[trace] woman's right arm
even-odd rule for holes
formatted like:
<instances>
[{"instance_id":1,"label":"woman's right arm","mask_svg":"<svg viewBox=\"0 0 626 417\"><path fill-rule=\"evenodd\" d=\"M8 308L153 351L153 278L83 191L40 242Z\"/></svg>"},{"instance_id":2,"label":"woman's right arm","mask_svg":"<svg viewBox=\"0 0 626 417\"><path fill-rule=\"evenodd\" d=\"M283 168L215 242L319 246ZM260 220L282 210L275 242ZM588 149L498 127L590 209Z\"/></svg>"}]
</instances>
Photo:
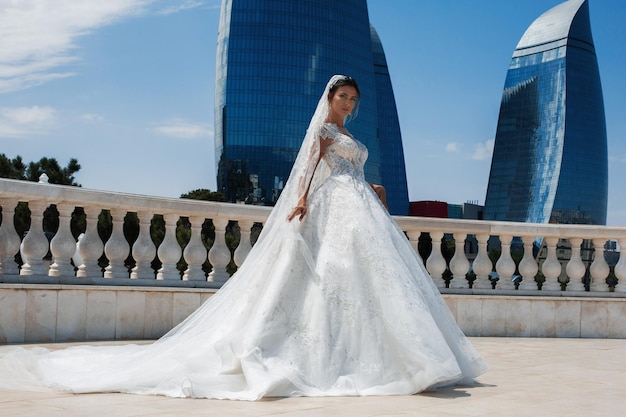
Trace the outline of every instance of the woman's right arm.
<instances>
[{"instance_id":1,"label":"woman's right arm","mask_svg":"<svg viewBox=\"0 0 626 417\"><path fill-rule=\"evenodd\" d=\"M290 221L297 216L299 216L299 220L302 221L307 212L307 200L313 178L316 170L329 145L333 143L332 138L326 138L318 137L319 151L316 156L311 157L315 159L312 164L313 170L309 175L305 174L308 178L308 182L305 186L296 205L292 210L292 212L288 215L287 220Z\"/></svg>"}]
</instances>

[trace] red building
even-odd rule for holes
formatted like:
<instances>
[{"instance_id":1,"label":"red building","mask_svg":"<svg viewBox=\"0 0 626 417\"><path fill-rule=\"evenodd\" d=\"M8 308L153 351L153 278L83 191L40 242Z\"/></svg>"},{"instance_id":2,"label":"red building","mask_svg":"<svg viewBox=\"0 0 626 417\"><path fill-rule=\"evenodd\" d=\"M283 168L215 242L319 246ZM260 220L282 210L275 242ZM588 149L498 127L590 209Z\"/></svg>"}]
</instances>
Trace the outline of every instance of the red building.
<instances>
[{"instance_id":1,"label":"red building","mask_svg":"<svg viewBox=\"0 0 626 417\"><path fill-rule=\"evenodd\" d=\"M448 218L448 205L446 202L436 201L418 201L414 202L409 202L409 215L412 216L425 217L444 218Z\"/></svg>"}]
</instances>

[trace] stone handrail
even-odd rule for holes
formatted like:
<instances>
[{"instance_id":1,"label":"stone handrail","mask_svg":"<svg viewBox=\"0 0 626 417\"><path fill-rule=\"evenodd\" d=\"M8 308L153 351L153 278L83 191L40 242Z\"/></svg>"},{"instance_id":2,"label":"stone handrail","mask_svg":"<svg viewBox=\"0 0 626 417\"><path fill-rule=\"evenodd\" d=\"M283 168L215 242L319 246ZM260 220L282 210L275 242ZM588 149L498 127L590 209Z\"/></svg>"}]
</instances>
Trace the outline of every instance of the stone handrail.
<instances>
[{"instance_id":1,"label":"stone handrail","mask_svg":"<svg viewBox=\"0 0 626 417\"><path fill-rule=\"evenodd\" d=\"M142 284L207 283L218 286L228 279L227 265L233 261L240 266L251 248L250 236L253 223L263 223L272 209L267 207L136 195L6 179L0 179L0 206L2 210L2 222L0 226L0 282L26 282L38 277L55 277L65 283L105 283L118 284L123 281ZM419 239L429 235L432 247L425 264L437 286L442 289L503 292L518 289L526 294L566 291L568 295L581 295L586 291L596 293L626 293L626 257L619 257L612 269L604 256L606 241L617 242L616 247L626 247L626 227L538 224L393 216L417 251ZM18 234L11 219L19 202L27 203L31 214L31 227L22 239ZM59 216L59 226L50 242L43 229L43 214L52 203L56 206ZM85 232L78 244L70 229L72 212L78 207L83 208L86 216ZM123 235L124 219L127 213L136 213L139 220L139 236L131 245ZM162 215L165 222L165 237L157 248L150 235L150 224L155 214ZM104 243L97 231L98 217L103 210L110 211L113 226L110 238ZM233 255L225 243L226 229L230 221L237 221L241 231L240 241ZM176 223L182 217L188 218L191 231L190 241L182 248L176 238ZM208 251L201 240L201 226L209 218L215 229L215 240ZM442 251L442 241L456 243L453 256L447 260ZM495 243L501 250L495 265L490 258L488 248ZM182 274L176 267L182 256L188 268ZM108 262L104 272L98 262L104 253ZM202 268L208 257L212 270L207 275ZM151 263L157 257L162 266L156 272ZM125 263L130 254L135 263L131 270ZM18 251L21 256L21 266L14 260ZM474 251L465 248L467 242L473 242ZM43 260L49 252L52 256L50 263ZM82 264L75 266L76 252ZM512 255L520 256L524 256L516 262ZM571 253L563 259L563 252ZM614 280L607 280L612 272Z\"/></svg>"}]
</instances>

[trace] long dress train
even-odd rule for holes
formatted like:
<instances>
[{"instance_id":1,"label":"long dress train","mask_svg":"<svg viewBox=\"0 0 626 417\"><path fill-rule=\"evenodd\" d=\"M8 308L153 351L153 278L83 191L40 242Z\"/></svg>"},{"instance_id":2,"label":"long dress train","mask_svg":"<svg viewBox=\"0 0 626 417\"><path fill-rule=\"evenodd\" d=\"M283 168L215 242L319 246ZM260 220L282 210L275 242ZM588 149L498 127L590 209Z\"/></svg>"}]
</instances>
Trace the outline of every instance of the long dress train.
<instances>
[{"instance_id":1,"label":"long dress train","mask_svg":"<svg viewBox=\"0 0 626 417\"><path fill-rule=\"evenodd\" d=\"M413 394L433 387L471 380L486 370L486 365L458 327L418 256L403 233L396 225L364 178L363 165L367 157L367 148L332 124L324 124L320 134L333 139L323 158L327 175L309 194L307 215L302 222L271 218L274 229L270 236L262 235L239 271L213 296L181 324L153 344L94 347L82 346L51 352L44 349L4 348L0 354L0 386L19 389L37 389L48 387L75 392L118 392L253 400L268 396L320 396Z\"/></svg>"}]
</instances>

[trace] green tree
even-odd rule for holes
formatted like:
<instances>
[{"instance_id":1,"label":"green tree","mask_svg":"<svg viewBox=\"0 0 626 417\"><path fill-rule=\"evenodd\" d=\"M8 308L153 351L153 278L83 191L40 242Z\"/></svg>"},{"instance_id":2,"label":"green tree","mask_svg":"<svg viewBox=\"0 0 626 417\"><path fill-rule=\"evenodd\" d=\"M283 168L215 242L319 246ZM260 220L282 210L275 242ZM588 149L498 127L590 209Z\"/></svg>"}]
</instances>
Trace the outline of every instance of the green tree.
<instances>
[{"instance_id":1,"label":"green tree","mask_svg":"<svg viewBox=\"0 0 626 417\"><path fill-rule=\"evenodd\" d=\"M27 166L23 163L21 156L18 155L15 159L9 159L3 152L0 156L0 177L4 178L15 179L24 179L24 174Z\"/></svg>"},{"instance_id":2,"label":"green tree","mask_svg":"<svg viewBox=\"0 0 626 417\"><path fill-rule=\"evenodd\" d=\"M49 176L49 182L53 184L79 186L81 185L75 182L74 174L80 170L81 167L76 158L71 158L66 168L61 168L58 162L55 158L42 157L39 162L31 162L28 167L27 178L25 179L32 181L38 181L40 176L44 173Z\"/></svg>"},{"instance_id":3,"label":"green tree","mask_svg":"<svg viewBox=\"0 0 626 417\"><path fill-rule=\"evenodd\" d=\"M208 189L198 189L182 194L179 198L200 200L209 201L224 202L225 200L224 195L220 192L214 192Z\"/></svg>"},{"instance_id":4,"label":"green tree","mask_svg":"<svg viewBox=\"0 0 626 417\"><path fill-rule=\"evenodd\" d=\"M0 177L12 179L34 181L38 181L40 176L44 173L48 176L50 183L55 184L64 185L81 186L75 180L74 174L82 168L75 157L71 159L66 167L61 167L55 158L43 157L37 162L24 163L21 156L17 156L11 159L4 154L0 154Z\"/></svg>"}]
</instances>

